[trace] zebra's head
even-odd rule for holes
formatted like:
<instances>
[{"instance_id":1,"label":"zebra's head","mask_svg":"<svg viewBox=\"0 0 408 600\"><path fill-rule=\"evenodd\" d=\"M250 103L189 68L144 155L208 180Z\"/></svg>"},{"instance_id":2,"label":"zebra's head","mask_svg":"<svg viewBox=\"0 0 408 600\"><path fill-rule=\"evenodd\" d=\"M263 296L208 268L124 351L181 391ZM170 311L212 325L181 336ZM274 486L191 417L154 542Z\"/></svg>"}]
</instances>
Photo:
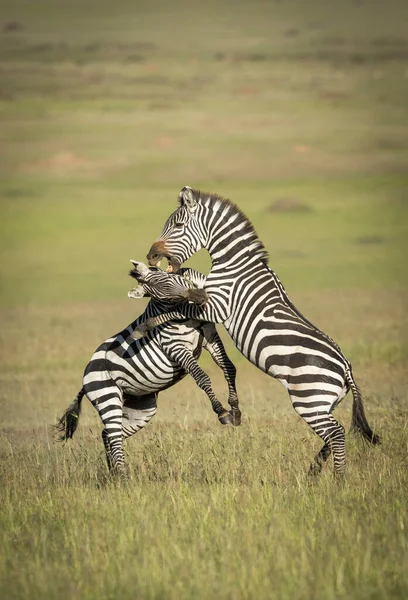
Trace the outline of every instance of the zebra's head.
<instances>
[{"instance_id":1,"label":"zebra's head","mask_svg":"<svg viewBox=\"0 0 408 600\"><path fill-rule=\"evenodd\" d=\"M200 228L200 223L197 214L201 206L195 197L196 192L187 186L182 188L179 195L180 204L176 211L173 212L167 220L159 237L152 246L147 256L150 266L158 266L162 258L167 258L169 264L168 271L173 273L178 271L181 265L196 252L205 246L205 236L203 232Z\"/></svg>"},{"instance_id":2,"label":"zebra's head","mask_svg":"<svg viewBox=\"0 0 408 600\"><path fill-rule=\"evenodd\" d=\"M207 293L202 289L197 289L195 285L190 278L160 270L156 267L151 268L147 267L144 263L130 260L134 267L128 274L138 281L138 287L131 290L127 295L132 298L150 297L153 299L173 303L181 302L186 300L198 304L204 304L207 300Z\"/></svg>"},{"instance_id":3,"label":"zebra's head","mask_svg":"<svg viewBox=\"0 0 408 600\"><path fill-rule=\"evenodd\" d=\"M168 217L161 234L149 251L147 258L151 266L159 265L162 258L167 258L170 272L176 272L185 261L202 248L208 250L214 266L215 261L226 264L234 262L238 256L253 260L260 260L265 266L268 262L268 255L251 222L241 210L229 200L217 195L194 190L189 187L184 187L179 194L180 206Z\"/></svg>"}]
</instances>

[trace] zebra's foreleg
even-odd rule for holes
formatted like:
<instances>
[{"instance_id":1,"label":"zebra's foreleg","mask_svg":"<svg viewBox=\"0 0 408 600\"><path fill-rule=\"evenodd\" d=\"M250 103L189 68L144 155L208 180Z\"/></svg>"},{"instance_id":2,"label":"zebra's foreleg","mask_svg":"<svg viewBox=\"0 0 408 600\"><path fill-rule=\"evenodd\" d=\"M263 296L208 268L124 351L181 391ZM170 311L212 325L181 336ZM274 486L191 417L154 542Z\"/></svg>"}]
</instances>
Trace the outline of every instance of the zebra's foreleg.
<instances>
[{"instance_id":1,"label":"zebra's foreleg","mask_svg":"<svg viewBox=\"0 0 408 600\"><path fill-rule=\"evenodd\" d=\"M231 408L230 413L232 417L232 424L238 427L241 423L241 412L239 408L239 401L236 388L236 367L229 358L226 352L223 344L213 324L208 323L202 328L204 333L204 342L203 346L210 354L215 363L221 368L224 374L228 387L229 394L228 398L228 402Z\"/></svg>"},{"instance_id":2,"label":"zebra's foreleg","mask_svg":"<svg viewBox=\"0 0 408 600\"><path fill-rule=\"evenodd\" d=\"M186 349L186 347L182 345L174 345L167 351L171 359L179 363L187 373L193 377L196 383L207 395L210 400L213 410L217 415L220 423L224 425L228 424L232 424L232 416L221 404L212 390L211 381L209 377L201 368L193 356L192 352Z\"/></svg>"}]
</instances>

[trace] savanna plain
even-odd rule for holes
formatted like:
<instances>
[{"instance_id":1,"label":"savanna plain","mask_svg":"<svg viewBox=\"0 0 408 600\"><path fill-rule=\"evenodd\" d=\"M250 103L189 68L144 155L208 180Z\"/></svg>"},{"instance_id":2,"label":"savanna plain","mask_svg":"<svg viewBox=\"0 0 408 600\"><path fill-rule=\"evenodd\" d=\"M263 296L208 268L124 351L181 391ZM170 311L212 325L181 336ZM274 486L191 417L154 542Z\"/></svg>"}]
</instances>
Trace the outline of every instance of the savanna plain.
<instances>
[{"instance_id":1,"label":"savanna plain","mask_svg":"<svg viewBox=\"0 0 408 600\"><path fill-rule=\"evenodd\" d=\"M0 207L0 320L0 586L2 598L167 599L387 599L408 597L407 255L408 69L408 4L397 0L377 1L183 2L15 0L0 5ZM130 482L122 486L107 478L98 416L86 400L77 433L68 444L56 443L52 426L80 389L83 369L100 342L122 328L144 310L147 301L127 299L129 259L143 260L185 184L229 197L251 218L291 299L308 318L337 341L350 360L364 396L368 421L382 437L381 447L369 447L351 435L347 437L347 474L343 485L334 482L330 460L318 482L310 484L306 469L321 443L294 412L282 386L247 363L220 329L229 355L236 365L243 424L235 429L219 425L204 394L188 378L159 396L159 411L152 423L125 444ZM225 402L227 390L221 374L206 355L200 362L212 378L217 395ZM348 429L351 413L351 395L334 413ZM210 268L207 255L200 253L187 263L206 272Z\"/></svg>"}]
</instances>

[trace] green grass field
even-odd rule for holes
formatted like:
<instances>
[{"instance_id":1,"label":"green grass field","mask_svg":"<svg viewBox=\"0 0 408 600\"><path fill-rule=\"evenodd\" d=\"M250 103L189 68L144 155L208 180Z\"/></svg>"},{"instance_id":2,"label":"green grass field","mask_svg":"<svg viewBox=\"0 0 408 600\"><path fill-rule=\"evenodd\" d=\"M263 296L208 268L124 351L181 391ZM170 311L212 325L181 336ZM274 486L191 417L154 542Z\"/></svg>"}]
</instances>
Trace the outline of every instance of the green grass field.
<instances>
[{"instance_id":1,"label":"green grass field","mask_svg":"<svg viewBox=\"0 0 408 600\"><path fill-rule=\"evenodd\" d=\"M407 114L408 5L400 1L351 0L201 3L121 1L14 0L0 5L0 203L2 217L0 227L0 409L0 586L2 598L169 599L329 599L384 600L408 597L408 416L408 307ZM160 395L158 414L150 425L126 444L131 483L121 487L107 480L98 415L86 401L76 438L66 445L55 443L51 426L80 389L83 369L97 345L142 312L146 302L127 299L129 259L143 260L167 216L175 207L179 189L186 184L228 196L248 214L270 253L270 261L299 310L338 342L353 364L356 378L364 393L369 421L384 439L381 447L372 449L349 435L347 476L343 487L334 483L330 463L316 485L308 484L306 470L322 443L295 414L283 387L247 363L224 336L227 349L238 369L238 389L244 416L241 428L221 428L204 394L188 379ZM208 357L200 359L222 401L226 398L225 382ZM351 398L347 397L335 414L348 427L350 420ZM208 257L200 252L188 264L208 271Z\"/></svg>"}]
</instances>

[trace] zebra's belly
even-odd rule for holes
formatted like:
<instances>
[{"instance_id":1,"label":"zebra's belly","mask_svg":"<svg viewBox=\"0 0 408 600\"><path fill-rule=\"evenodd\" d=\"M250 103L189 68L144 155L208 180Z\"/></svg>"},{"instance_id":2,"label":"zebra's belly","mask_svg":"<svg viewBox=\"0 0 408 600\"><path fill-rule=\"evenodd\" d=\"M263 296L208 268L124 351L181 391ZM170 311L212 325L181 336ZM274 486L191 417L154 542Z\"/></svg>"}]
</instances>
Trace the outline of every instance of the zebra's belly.
<instances>
[{"instance_id":1,"label":"zebra's belly","mask_svg":"<svg viewBox=\"0 0 408 600\"><path fill-rule=\"evenodd\" d=\"M156 352L153 357L140 357L140 355L123 358L112 352L111 361L108 352L107 359L111 376L117 385L125 392L132 395L142 395L160 391L171 386L178 381L184 374L183 369L169 359L164 354Z\"/></svg>"}]
</instances>

